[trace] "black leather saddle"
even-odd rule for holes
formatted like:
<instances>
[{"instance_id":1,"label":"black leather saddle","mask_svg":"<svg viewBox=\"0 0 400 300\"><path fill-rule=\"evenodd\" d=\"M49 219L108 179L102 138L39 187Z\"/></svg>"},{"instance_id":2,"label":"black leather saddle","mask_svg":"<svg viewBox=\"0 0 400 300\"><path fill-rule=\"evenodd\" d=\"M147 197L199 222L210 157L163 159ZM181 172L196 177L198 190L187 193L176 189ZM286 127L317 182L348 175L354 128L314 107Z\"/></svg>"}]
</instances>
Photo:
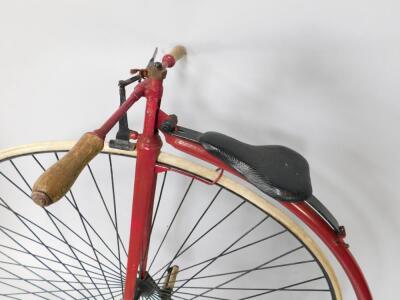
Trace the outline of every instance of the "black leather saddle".
<instances>
[{"instance_id":1,"label":"black leather saddle","mask_svg":"<svg viewBox=\"0 0 400 300\"><path fill-rule=\"evenodd\" d=\"M207 132L198 136L199 141L207 151L227 164L244 176L248 181L267 194L276 199L286 201L300 201L305 200L312 196L312 190L308 164L305 158L298 153L286 147L277 145L259 146L250 145L239 141L223 134L215 132Z\"/></svg>"}]
</instances>

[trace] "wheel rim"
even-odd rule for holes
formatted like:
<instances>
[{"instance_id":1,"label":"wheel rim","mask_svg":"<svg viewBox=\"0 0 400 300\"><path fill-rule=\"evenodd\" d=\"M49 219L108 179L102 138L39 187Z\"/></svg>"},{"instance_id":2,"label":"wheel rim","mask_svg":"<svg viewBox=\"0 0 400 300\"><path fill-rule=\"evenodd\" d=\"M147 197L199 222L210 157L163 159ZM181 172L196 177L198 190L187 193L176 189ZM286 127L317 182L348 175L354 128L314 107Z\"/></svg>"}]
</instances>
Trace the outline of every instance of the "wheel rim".
<instances>
[{"instance_id":1,"label":"wheel rim","mask_svg":"<svg viewBox=\"0 0 400 300\"><path fill-rule=\"evenodd\" d=\"M0 204L2 213L0 233L4 242L0 247L0 283L10 291L0 295L12 299L73 299L122 299L122 288L126 267L127 245L133 175L133 153L109 149L87 168L63 201L46 210L42 210L29 201L29 190L35 177L59 157L61 151L68 150L71 146L64 143L40 148L31 146L24 150L1 152L1 191L14 191L19 197L10 200L0 194ZM340 294L334 274L327 263L311 242L299 233L292 234L285 222L275 220L275 215L265 214L265 208L254 202L250 202L238 192L227 187L226 182L230 180L222 177L218 185L211 186L187 176L172 172L159 174L148 262L150 276L162 287L167 268L178 264L179 271L171 299L277 299L340 299ZM161 154L159 159L163 164L181 167L172 156ZM155 292L144 299L160 299L159 293ZM89 187L95 200L86 201ZM28 159L37 171L27 171ZM205 178L211 180L215 174L210 170ZM122 175L116 173L123 169L122 182L115 180ZM93 213L101 221L93 221ZM188 173L197 173L197 166ZM33 220L33 210L37 214Z\"/></svg>"}]
</instances>

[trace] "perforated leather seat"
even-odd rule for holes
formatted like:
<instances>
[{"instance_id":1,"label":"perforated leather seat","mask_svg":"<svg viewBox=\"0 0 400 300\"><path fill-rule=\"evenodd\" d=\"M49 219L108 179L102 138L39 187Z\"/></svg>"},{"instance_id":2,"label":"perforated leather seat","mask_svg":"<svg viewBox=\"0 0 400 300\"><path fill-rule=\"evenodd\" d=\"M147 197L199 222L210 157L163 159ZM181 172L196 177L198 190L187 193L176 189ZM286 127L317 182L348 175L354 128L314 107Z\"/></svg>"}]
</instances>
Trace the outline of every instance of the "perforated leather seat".
<instances>
[{"instance_id":1,"label":"perforated leather seat","mask_svg":"<svg viewBox=\"0 0 400 300\"><path fill-rule=\"evenodd\" d=\"M267 194L276 199L286 201L299 201L308 199L312 194L312 190L308 164L305 158L296 152L286 147L277 145L259 146L250 145L239 141L235 139L217 132L206 132L199 137L199 141L208 152L232 167L247 179L248 181Z\"/></svg>"}]
</instances>

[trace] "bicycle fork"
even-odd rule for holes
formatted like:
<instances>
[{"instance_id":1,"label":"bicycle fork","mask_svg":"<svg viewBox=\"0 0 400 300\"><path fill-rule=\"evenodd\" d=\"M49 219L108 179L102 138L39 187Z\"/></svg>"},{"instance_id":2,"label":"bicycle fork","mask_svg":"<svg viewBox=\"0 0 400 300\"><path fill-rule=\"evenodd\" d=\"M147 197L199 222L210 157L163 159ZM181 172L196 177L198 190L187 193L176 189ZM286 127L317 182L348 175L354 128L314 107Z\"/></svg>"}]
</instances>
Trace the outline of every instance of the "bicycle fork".
<instances>
[{"instance_id":1,"label":"bicycle fork","mask_svg":"<svg viewBox=\"0 0 400 300\"><path fill-rule=\"evenodd\" d=\"M137 145L137 154L132 211L129 248L128 256L127 271L124 292L124 300L133 300L137 289L136 286L137 276L142 279L146 276L147 258L148 251L152 217L154 198L157 176L155 169L156 160L162 145L161 139L158 134L150 137L140 136Z\"/></svg>"},{"instance_id":2,"label":"bicycle fork","mask_svg":"<svg viewBox=\"0 0 400 300\"><path fill-rule=\"evenodd\" d=\"M124 290L124 300L133 300L138 298L137 287L137 278L144 279L146 275L147 259L151 226L153 207L157 176L156 167L156 161L161 149L162 143L157 131L157 125L159 108L163 90L163 78L147 78L136 86L132 94L100 128L94 131L94 133L104 139L105 136L115 124L119 120L124 116L129 107L143 96L146 96L146 103L143 133L139 135L136 145L137 154L133 198L131 221L129 246L127 268Z\"/></svg>"},{"instance_id":3,"label":"bicycle fork","mask_svg":"<svg viewBox=\"0 0 400 300\"><path fill-rule=\"evenodd\" d=\"M148 78L137 85L128 99L122 103L120 107L100 128L94 131L96 135L103 139L110 130L124 115L131 105L143 96L146 98L146 104L143 131L139 136L136 146L137 155L131 221L127 271L124 289L124 300L136 300L139 296L137 285L137 275L141 280L145 279L146 274L147 257L149 244L153 207L156 184L156 163L162 144L157 129L159 110L160 104L163 92L163 80L166 75L166 67L171 67L175 61L171 55L166 55L167 59L165 65L158 63L151 64L146 70ZM170 56L173 63L167 63Z\"/></svg>"},{"instance_id":4,"label":"bicycle fork","mask_svg":"<svg viewBox=\"0 0 400 300\"><path fill-rule=\"evenodd\" d=\"M140 296L140 292L137 287L137 278L144 280L147 275L146 270L153 209L155 191L157 178L156 163L162 145L162 141L157 132L157 123L159 108L163 90L163 78L150 78L138 85L143 85L144 89L143 95L147 98L146 105L143 132L139 137L136 145L137 155L133 196L129 249L127 267L127 273L124 290L124 300L136 300Z\"/></svg>"}]
</instances>

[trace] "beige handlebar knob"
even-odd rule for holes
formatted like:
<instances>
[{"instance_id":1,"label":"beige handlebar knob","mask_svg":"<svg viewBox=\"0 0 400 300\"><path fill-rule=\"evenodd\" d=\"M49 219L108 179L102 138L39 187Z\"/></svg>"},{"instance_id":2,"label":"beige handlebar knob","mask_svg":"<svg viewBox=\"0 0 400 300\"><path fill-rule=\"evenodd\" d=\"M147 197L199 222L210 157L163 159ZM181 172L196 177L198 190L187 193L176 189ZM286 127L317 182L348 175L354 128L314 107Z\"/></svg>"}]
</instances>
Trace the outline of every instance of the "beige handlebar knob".
<instances>
[{"instance_id":1,"label":"beige handlebar knob","mask_svg":"<svg viewBox=\"0 0 400 300\"><path fill-rule=\"evenodd\" d=\"M177 61L183 57L187 54L186 48L185 47L181 45L177 45L172 49L170 53L175 59L175 61Z\"/></svg>"}]
</instances>

